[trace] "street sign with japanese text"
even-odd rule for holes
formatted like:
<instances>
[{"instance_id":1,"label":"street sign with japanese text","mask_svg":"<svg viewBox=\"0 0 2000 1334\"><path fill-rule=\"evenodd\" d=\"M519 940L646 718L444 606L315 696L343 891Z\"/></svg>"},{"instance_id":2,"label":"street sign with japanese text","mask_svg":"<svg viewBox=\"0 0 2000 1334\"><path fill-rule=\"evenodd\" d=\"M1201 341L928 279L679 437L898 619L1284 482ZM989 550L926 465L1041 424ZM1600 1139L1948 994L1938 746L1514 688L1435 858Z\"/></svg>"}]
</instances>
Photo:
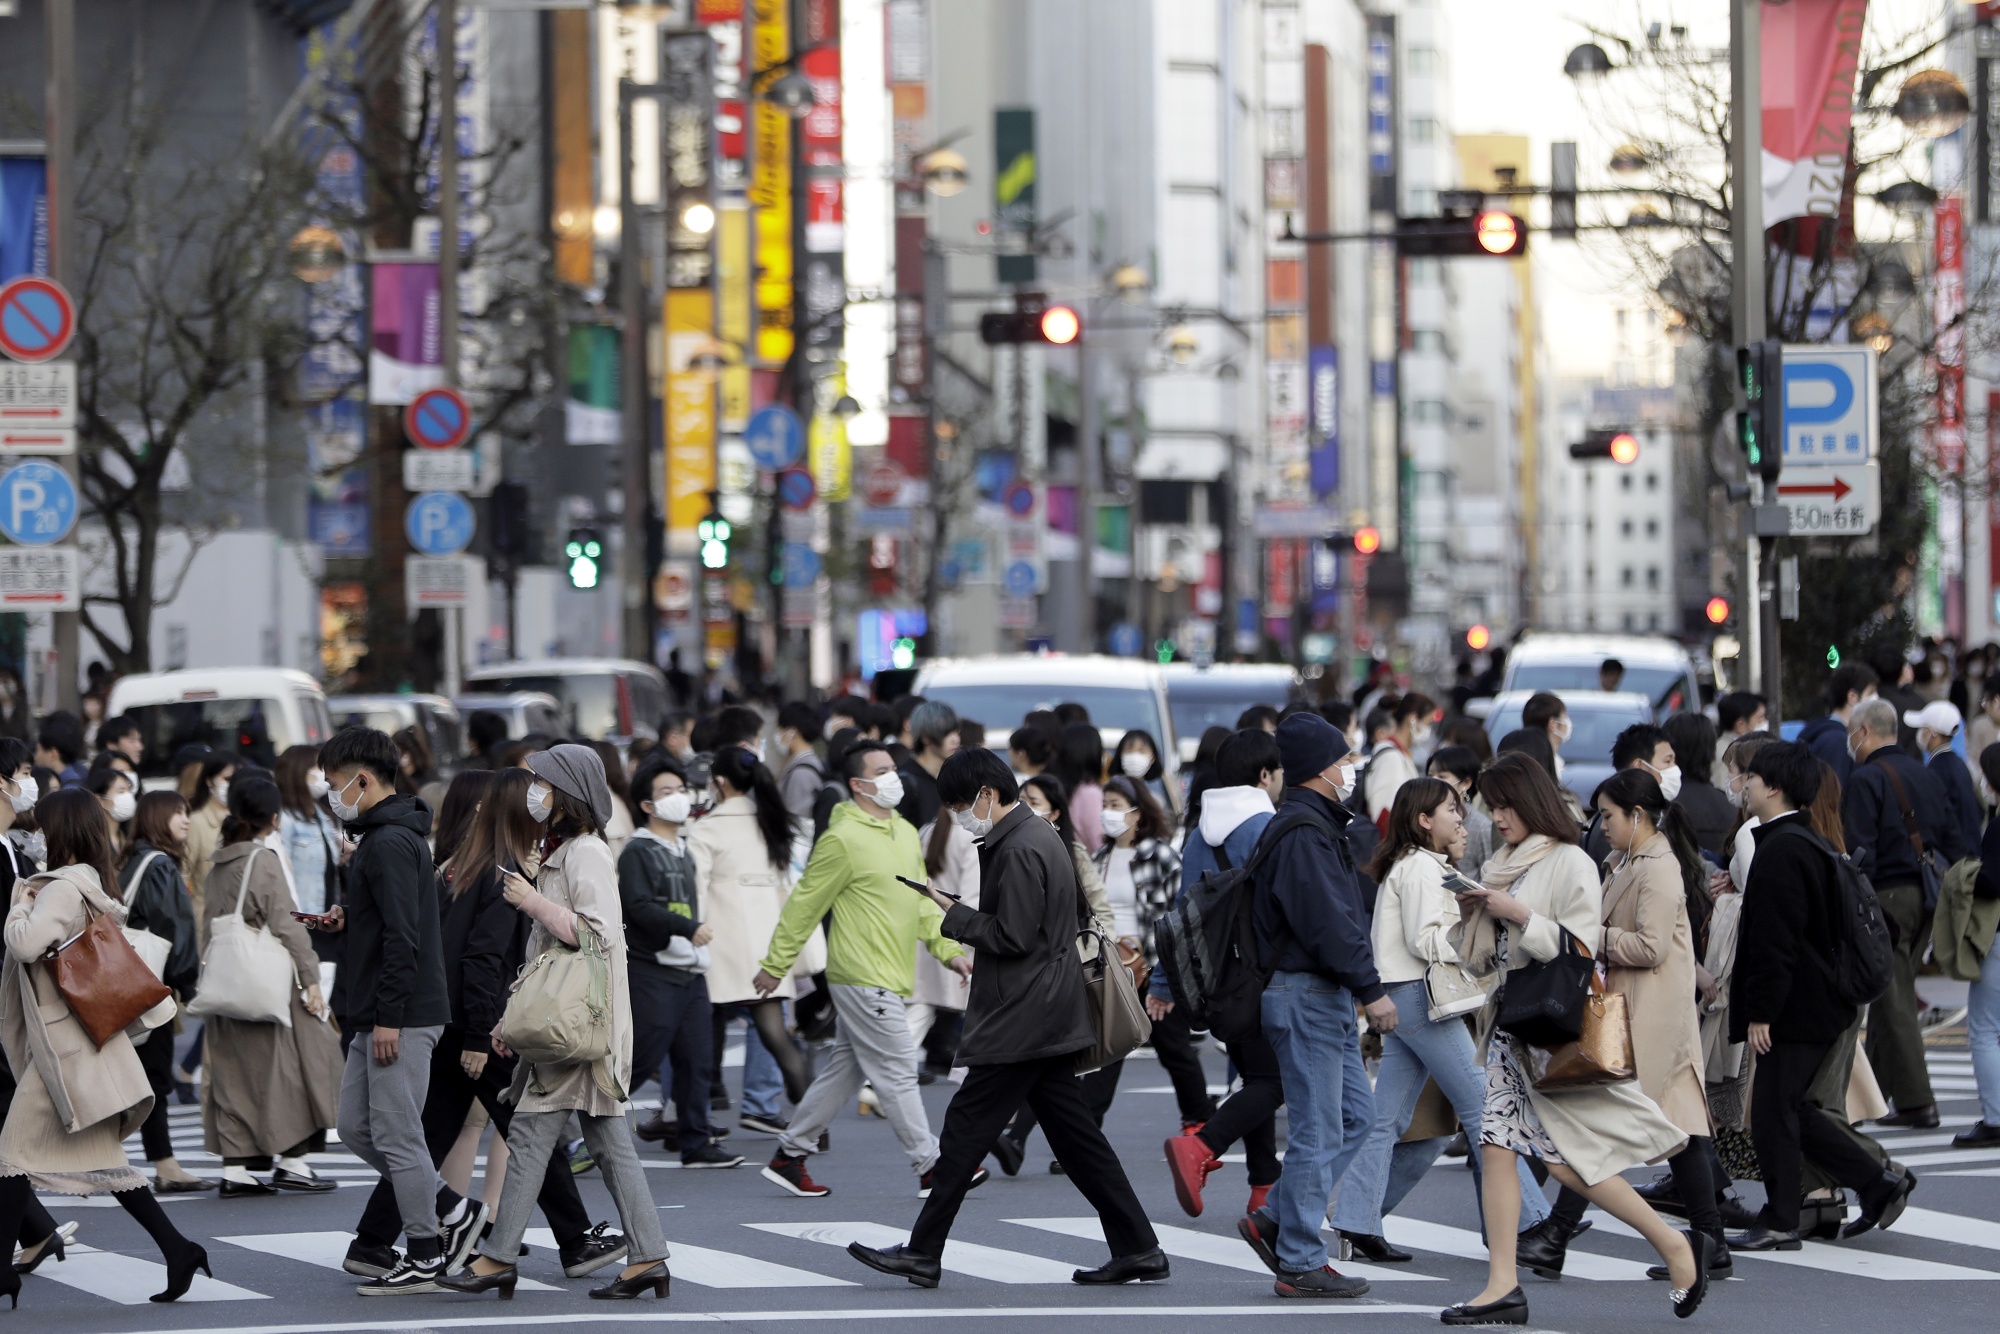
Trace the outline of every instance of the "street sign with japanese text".
<instances>
[{"instance_id":1,"label":"street sign with japanese text","mask_svg":"<svg viewBox=\"0 0 2000 1334\"><path fill-rule=\"evenodd\" d=\"M1878 412L1877 353L1865 344L1785 345L1783 360L1784 427L1781 454L1784 471L1807 467L1849 467L1869 463L1877 457Z\"/></svg>"},{"instance_id":2,"label":"street sign with japanese text","mask_svg":"<svg viewBox=\"0 0 2000 1334\"><path fill-rule=\"evenodd\" d=\"M406 600L410 609L460 607L467 605L475 580L484 578L484 561L460 556L431 557L411 556L405 560Z\"/></svg>"},{"instance_id":3,"label":"street sign with japanese text","mask_svg":"<svg viewBox=\"0 0 2000 1334\"><path fill-rule=\"evenodd\" d=\"M1777 500L1789 511L1791 537L1854 537L1874 532L1880 517L1880 465L1872 462L1856 465L1788 469L1777 484Z\"/></svg>"},{"instance_id":4,"label":"street sign with japanese text","mask_svg":"<svg viewBox=\"0 0 2000 1334\"><path fill-rule=\"evenodd\" d=\"M0 429L34 428L46 431L73 430L76 424L77 371L74 361L39 363L0 362Z\"/></svg>"},{"instance_id":5,"label":"street sign with japanese text","mask_svg":"<svg viewBox=\"0 0 2000 1334\"><path fill-rule=\"evenodd\" d=\"M78 548L71 546L0 547L0 610L19 611L29 610L74 611L80 609L80 582Z\"/></svg>"}]
</instances>

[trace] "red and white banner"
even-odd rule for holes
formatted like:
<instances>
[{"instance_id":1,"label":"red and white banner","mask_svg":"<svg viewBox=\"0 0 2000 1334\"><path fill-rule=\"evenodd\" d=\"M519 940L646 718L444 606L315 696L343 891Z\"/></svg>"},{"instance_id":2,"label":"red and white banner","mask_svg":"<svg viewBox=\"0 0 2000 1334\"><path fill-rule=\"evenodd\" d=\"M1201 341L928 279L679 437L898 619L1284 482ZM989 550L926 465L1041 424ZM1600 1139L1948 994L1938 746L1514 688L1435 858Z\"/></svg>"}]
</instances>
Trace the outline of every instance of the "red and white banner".
<instances>
[{"instance_id":1,"label":"red and white banner","mask_svg":"<svg viewBox=\"0 0 2000 1334\"><path fill-rule=\"evenodd\" d=\"M1846 171L1850 126L1867 0L1792 0L1785 4L1762 4L1761 56L1764 222L1766 228L1793 217L1838 217Z\"/></svg>"},{"instance_id":2,"label":"red and white banner","mask_svg":"<svg viewBox=\"0 0 2000 1334\"><path fill-rule=\"evenodd\" d=\"M1938 465L1945 473L1956 476L1962 471L1965 449L1965 344L1963 324L1965 309L1965 230L1962 199L1954 194L1939 198L1935 211L1933 303L1935 338L1934 365L1937 389L1934 437Z\"/></svg>"}]
</instances>

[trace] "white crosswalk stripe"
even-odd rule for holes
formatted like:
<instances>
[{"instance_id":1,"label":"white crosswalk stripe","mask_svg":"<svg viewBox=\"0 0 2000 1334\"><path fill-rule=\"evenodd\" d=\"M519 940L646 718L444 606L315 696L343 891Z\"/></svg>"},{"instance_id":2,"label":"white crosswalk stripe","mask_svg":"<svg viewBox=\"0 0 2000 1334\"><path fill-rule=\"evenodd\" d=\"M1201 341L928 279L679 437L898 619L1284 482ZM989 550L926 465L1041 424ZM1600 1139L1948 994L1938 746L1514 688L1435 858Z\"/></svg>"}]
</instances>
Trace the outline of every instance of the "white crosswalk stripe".
<instances>
[{"instance_id":1,"label":"white crosswalk stripe","mask_svg":"<svg viewBox=\"0 0 2000 1334\"><path fill-rule=\"evenodd\" d=\"M222 1236L215 1240L282 1259L292 1260L345 1273L342 1266L349 1244L355 1239L351 1232L320 1231ZM546 1291L560 1291L551 1285L523 1278L518 1286L526 1289Z\"/></svg>"},{"instance_id":2,"label":"white crosswalk stripe","mask_svg":"<svg viewBox=\"0 0 2000 1334\"><path fill-rule=\"evenodd\" d=\"M1435 1252L1483 1262L1488 1258L1485 1243L1478 1232L1392 1215L1384 1219L1385 1235L1393 1244L1415 1250ZM1645 1281L1648 1264L1585 1252L1572 1243L1563 1270L1564 1276L1596 1281Z\"/></svg>"},{"instance_id":3,"label":"white crosswalk stripe","mask_svg":"<svg viewBox=\"0 0 2000 1334\"><path fill-rule=\"evenodd\" d=\"M2000 1281L2000 1273L1887 1253L1854 1243L1833 1244L1806 1240L1799 1251L1739 1252L1735 1258L1740 1261L1766 1262L1848 1276L1894 1282L1951 1280L1962 1281ZM1636 1230L1602 1212L1593 1209L1586 1214L1608 1233L1638 1239ZM1571 1271L1565 1266L1565 1277Z\"/></svg>"},{"instance_id":4,"label":"white crosswalk stripe","mask_svg":"<svg viewBox=\"0 0 2000 1334\"><path fill-rule=\"evenodd\" d=\"M781 1288L853 1287L854 1282L750 1257L693 1245L669 1238L671 1270L676 1281L684 1281L708 1288L750 1290ZM524 1238L529 1246L554 1249L558 1246L552 1231L545 1228L529 1228Z\"/></svg>"},{"instance_id":5,"label":"white crosswalk stripe","mask_svg":"<svg viewBox=\"0 0 2000 1334\"><path fill-rule=\"evenodd\" d=\"M947 1272L1007 1284L1070 1284L1077 1266L1015 1251L954 1240L948 1240L940 1264ZM873 1248L907 1243L908 1230L871 1222L747 1223L755 1229L843 1248L856 1241Z\"/></svg>"},{"instance_id":6,"label":"white crosswalk stripe","mask_svg":"<svg viewBox=\"0 0 2000 1334\"><path fill-rule=\"evenodd\" d=\"M1189 1228L1154 1223L1161 1250L1172 1258L1190 1260L1258 1274L1269 1273L1266 1267L1240 1238L1195 1231ZM1096 1217L1074 1218L1007 1219L1008 1223L1101 1243L1104 1237L1100 1221ZM1339 1266L1341 1274L1376 1281L1437 1281L1437 1277L1400 1268L1343 1262Z\"/></svg>"},{"instance_id":7,"label":"white crosswalk stripe","mask_svg":"<svg viewBox=\"0 0 2000 1334\"><path fill-rule=\"evenodd\" d=\"M67 1247L65 1261L42 1265L30 1278L43 1279L122 1305L139 1305L149 1303L151 1295L166 1288L168 1275L165 1264L73 1243ZM187 1302L216 1302L264 1299L265 1294L197 1274L188 1293L181 1300Z\"/></svg>"}]
</instances>

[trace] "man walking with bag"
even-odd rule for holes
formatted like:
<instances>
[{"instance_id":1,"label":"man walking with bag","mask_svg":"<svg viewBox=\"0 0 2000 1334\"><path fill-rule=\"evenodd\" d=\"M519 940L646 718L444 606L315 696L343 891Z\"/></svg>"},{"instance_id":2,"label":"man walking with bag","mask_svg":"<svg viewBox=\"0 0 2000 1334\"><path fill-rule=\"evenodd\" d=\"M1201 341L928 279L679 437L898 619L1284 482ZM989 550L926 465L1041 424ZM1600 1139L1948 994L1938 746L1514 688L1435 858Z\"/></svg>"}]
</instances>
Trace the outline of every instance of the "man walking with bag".
<instances>
[{"instance_id":1,"label":"man walking with bag","mask_svg":"<svg viewBox=\"0 0 2000 1334\"><path fill-rule=\"evenodd\" d=\"M861 1263L927 1288L939 1284L943 1248L960 1206L1001 1130L1024 1101L1032 1108L1065 1172L1097 1212L1113 1258L1100 1268L1074 1271L1074 1282L1116 1284L1168 1278L1169 1264L1118 1160L1089 1111L1076 1075L1077 1057L1096 1043L1075 939L1085 911L1072 857L1054 828L1018 800L1018 785L1005 763L984 747L958 751L939 769L938 792L943 807L981 846L980 906L976 911L933 891L930 895L945 912L941 934L974 947L978 954L957 1058L970 1072L948 1108L930 1193L907 1245L874 1248L855 1243L847 1249Z\"/></svg>"},{"instance_id":2,"label":"man walking with bag","mask_svg":"<svg viewBox=\"0 0 2000 1334\"><path fill-rule=\"evenodd\" d=\"M1353 816L1342 803L1353 789L1351 753L1342 734L1316 713L1300 712L1281 721L1277 734L1284 779L1284 800L1259 842L1271 844L1253 880L1255 929L1265 951L1260 965L1271 969L1261 1002L1262 1029L1277 1055L1290 1122L1283 1172L1265 1207L1240 1220L1239 1232L1277 1276L1274 1292L1281 1297L1354 1297L1368 1292L1367 1281L1340 1275L1330 1266L1321 1227L1340 1172L1362 1144L1373 1120L1372 1092L1362 1061L1354 1008L1360 1004L1376 1031L1393 1031L1398 1013L1378 978L1372 954L1370 916L1342 831Z\"/></svg>"}]
</instances>

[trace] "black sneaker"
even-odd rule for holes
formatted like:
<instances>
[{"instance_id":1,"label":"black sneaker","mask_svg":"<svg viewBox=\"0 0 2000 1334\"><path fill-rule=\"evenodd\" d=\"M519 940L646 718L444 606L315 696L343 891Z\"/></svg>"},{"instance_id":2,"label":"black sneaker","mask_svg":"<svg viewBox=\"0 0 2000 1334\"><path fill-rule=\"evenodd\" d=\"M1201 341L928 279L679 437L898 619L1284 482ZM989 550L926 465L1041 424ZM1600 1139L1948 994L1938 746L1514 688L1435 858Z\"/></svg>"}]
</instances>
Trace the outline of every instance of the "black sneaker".
<instances>
[{"instance_id":1,"label":"black sneaker","mask_svg":"<svg viewBox=\"0 0 2000 1334\"><path fill-rule=\"evenodd\" d=\"M1238 1234L1249 1244L1260 1260L1276 1275L1283 1277L1285 1273L1274 1251L1279 1229L1274 1217L1261 1209L1240 1219L1237 1225Z\"/></svg>"},{"instance_id":2,"label":"black sneaker","mask_svg":"<svg viewBox=\"0 0 2000 1334\"><path fill-rule=\"evenodd\" d=\"M729 1109L732 1104L726 1090L718 1086L712 1089L710 1097L710 1111L721 1111Z\"/></svg>"},{"instance_id":3,"label":"black sneaker","mask_svg":"<svg viewBox=\"0 0 2000 1334\"><path fill-rule=\"evenodd\" d=\"M397 1267L403 1257L394 1247L365 1243L357 1237L348 1248L342 1267L346 1273L359 1277L375 1279L384 1277Z\"/></svg>"},{"instance_id":4,"label":"black sneaker","mask_svg":"<svg viewBox=\"0 0 2000 1334\"><path fill-rule=\"evenodd\" d=\"M480 1239L487 1216L486 1205L480 1201L466 1199L460 1219L455 1223L440 1223L439 1235L444 1263L443 1273L453 1273L466 1264L474 1247Z\"/></svg>"},{"instance_id":5,"label":"black sneaker","mask_svg":"<svg viewBox=\"0 0 2000 1334\"><path fill-rule=\"evenodd\" d=\"M830 1194L830 1189L813 1181L807 1170L805 1156L792 1157L780 1152L761 1171L762 1176L797 1196L808 1198L823 1197Z\"/></svg>"},{"instance_id":6,"label":"black sneaker","mask_svg":"<svg viewBox=\"0 0 2000 1334\"><path fill-rule=\"evenodd\" d=\"M673 1147L677 1147L678 1130L675 1123L664 1120L661 1112L656 1112L651 1118L638 1124L634 1129L635 1136L640 1140L651 1143L668 1143Z\"/></svg>"},{"instance_id":7,"label":"black sneaker","mask_svg":"<svg viewBox=\"0 0 2000 1334\"><path fill-rule=\"evenodd\" d=\"M1282 1298L1350 1298L1365 1295L1370 1289L1369 1283L1363 1279L1339 1275L1330 1264L1315 1270L1281 1274L1274 1284L1275 1294Z\"/></svg>"},{"instance_id":8,"label":"black sneaker","mask_svg":"<svg viewBox=\"0 0 2000 1334\"><path fill-rule=\"evenodd\" d=\"M578 1243L561 1248L560 1257L566 1277L577 1279L586 1277L611 1264L623 1259L628 1251L626 1238L618 1232L610 1230L607 1222L599 1222L592 1227Z\"/></svg>"},{"instance_id":9,"label":"black sneaker","mask_svg":"<svg viewBox=\"0 0 2000 1334\"><path fill-rule=\"evenodd\" d=\"M966 1187L968 1192L986 1183L990 1178L990 1172L982 1166L976 1169ZM918 1198L927 1200L931 1194L935 1169L926 1173L921 1176Z\"/></svg>"},{"instance_id":10,"label":"black sneaker","mask_svg":"<svg viewBox=\"0 0 2000 1334\"><path fill-rule=\"evenodd\" d=\"M782 1135L788 1127L788 1123L776 1117L747 1112L740 1115L738 1119L738 1127L748 1132L771 1135Z\"/></svg>"},{"instance_id":11,"label":"black sneaker","mask_svg":"<svg viewBox=\"0 0 2000 1334\"><path fill-rule=\"evenodd\" d=\"M743 1155L734 1154L709 1141L704 1141L682 1151L681 1164L686 1169L719 1168L732 1168L739 1165L745 1160Z\"/></svg>"},{"instance_id":12,"label":"black sneaker","mask_svg":"<svg viewBox=\"0 0 2000 1334\"><path fill-rule=\"evenodd\" d=\"M441 1291L438 1280L446 1271L444 1257L421 1261L404 1256L390 1272L373 1282L359 1287L356 1292L363 1296L397 1296Z\"/></svg>"}]
</instances>

